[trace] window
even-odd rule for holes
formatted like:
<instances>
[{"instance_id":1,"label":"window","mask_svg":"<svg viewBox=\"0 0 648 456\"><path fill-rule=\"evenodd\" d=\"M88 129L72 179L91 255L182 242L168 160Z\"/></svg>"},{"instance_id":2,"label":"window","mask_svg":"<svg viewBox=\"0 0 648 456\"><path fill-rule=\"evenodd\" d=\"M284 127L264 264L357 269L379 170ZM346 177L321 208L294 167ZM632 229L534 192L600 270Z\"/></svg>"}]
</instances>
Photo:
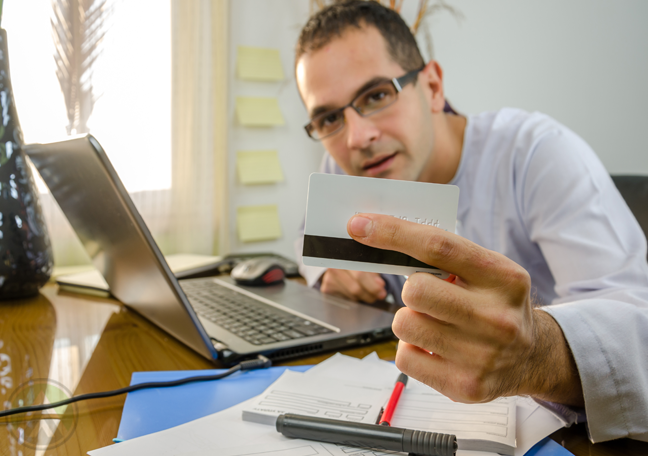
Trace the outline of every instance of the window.
<instances>
[{"instance_id":1,"label":"window","mask_svg":"<svg viewBox=\"0 0 648 456\"><path fill-rule=\"evenodd\" d=\"M109 28L101 45L102 52L93 67L92 83L96 100L88 123L89 131L100 141L129 192L171 188L171 49L170 0L109 1L105 4L113 7L107 18ZM67 119L64 100L57 77L50 20L53 10L51 0L9 0L4 3L2 25L7 30L12 81L19 117L26 142L40 142L62 139L66 134Z\"/></svg>"},{"instance_id":2,"label":"window","mask_svg":"<svg viewBox=\"0 0 648 456\"><path fill-rule=\"evenodd\" d=\"M105 20L108 30L103 43L101 57L95 62L92 83L97 97L87 125L103 146L162 251L166 254L175 253L215 254L227 252L228 228L226 191L227 183L227 0L204 0L188 2L184 0L107 0L113 11ZM22 128L27 142L44 142L63 138L67 133L68 122L64 100L57 77L51 26L52 0L8 0L3 11L3 27L7 29L13 87ZM78 265L89 261L80 243L59 208L48 193L41 193L41 200L53 247L56 266Z\"/></svg>"}]
</instances>

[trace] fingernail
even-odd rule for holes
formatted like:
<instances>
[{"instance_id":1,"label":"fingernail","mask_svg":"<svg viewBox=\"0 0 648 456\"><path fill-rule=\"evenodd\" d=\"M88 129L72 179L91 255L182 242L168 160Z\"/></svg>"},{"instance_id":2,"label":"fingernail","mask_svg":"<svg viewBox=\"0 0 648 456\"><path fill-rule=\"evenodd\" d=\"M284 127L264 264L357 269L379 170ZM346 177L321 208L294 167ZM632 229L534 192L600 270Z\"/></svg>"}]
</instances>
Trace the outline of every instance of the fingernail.
<instances>
[{"instance_id":1,"label":"fingernail","mask_svg":"<svg viewBox=\"0 0 648 456\"><path fill-rule=\"evenodd\" d=\"M369 235L371 231L373 226L373 222L369 219L364 217L359 216L355 216L349 223L349 229L352 235L360 237L365 237Z\"/></svg>"}]
</instances>

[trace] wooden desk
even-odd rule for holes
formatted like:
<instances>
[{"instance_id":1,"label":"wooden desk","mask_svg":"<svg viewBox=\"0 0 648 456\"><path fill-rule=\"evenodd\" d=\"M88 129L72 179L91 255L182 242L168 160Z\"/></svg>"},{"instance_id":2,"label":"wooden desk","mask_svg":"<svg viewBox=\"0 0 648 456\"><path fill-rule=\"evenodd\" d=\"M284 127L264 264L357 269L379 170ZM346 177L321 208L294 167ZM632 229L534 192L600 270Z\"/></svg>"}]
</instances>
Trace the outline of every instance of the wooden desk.
<instances>
[{"instance_id":1,"label":"wooden desk","mask_svg":"<svg viewBox=\"0 0 648 456\"><path fill-rule=\"evenodd\" d=\"M78 295L59 291L55 285L47 285L38 297L30 300L0 302L0 399L3 404L26 392L42 398L33 402L40 403L45 395L52 401L59 400L56 388L45 389L43 379L50 379L50 385L60 385L60 390L74 395L115 389L129 385L132 372L141 371L205 369L215 368L209 362L115 300ZM80 402L64 411L44 412L55 418L40 421L21 415L0 419L0 455L23 456L39 454L54 455L85 455L87 451L111 444L117 433L125 396ZM558 431L553 437L577 455L648 455L648 444L629 440L623 440L597 445L590 445L583 426ZM366 347L346 350L345 354L361 358L375 350L382 359L393 360L397 343L390 341ZM294 360L285 364L312 364L322 361L334 353Z\"/></svg>"}]
</instances>

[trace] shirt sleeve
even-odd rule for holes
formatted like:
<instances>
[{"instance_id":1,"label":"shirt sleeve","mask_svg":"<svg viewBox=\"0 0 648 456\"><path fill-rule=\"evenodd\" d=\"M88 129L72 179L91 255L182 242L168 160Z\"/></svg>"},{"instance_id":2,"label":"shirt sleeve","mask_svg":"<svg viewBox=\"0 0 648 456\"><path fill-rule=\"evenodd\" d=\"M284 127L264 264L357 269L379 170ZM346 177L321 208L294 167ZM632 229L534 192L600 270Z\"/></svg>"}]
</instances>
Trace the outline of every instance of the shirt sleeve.
<instances>
[{"instance_id":1,"label":"shirt sleeve","mask_svg":"<svg viewBox=\"0 0 648 456\"><path fill-rule=\"evenodd\" d=\"M571 131L549 133L539 141L527 157L521 172L518 200L519 209L531 240L538 245L555 280L556 301L544 308L560 325L576 362L584 393L585 409L591 440L596 442L625 437L648 441L648 311L648 265L646 261L646 240L640 227L614 185L608 173L588 145Z\"/></svg>"}]
</instances>

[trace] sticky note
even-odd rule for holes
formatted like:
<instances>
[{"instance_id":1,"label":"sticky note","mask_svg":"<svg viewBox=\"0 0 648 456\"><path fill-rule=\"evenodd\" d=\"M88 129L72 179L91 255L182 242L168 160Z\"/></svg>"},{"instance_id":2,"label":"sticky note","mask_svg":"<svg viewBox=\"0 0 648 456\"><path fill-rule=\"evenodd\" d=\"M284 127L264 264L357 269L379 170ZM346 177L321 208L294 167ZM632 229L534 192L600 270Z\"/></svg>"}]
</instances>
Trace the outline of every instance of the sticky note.
<instances>
[{"instance_id":1,"label":"sticky note","mask_svg":"<svg viewBox=\"0 0 648 456\"><path fill-rule=\"evenodd\" d=\"M242 206L237 208L237 221L238 235L241 242L251 242L276 239L281 237L281 229L277 205L261 205L257 206Z\"/></svg>"},{"instance_id":2,"label":"sticky note","mask_svg":"<svg viewBox=\"0 0 648 456\"><path fill-rule=\"evenodd\" d=\"M280 53L278 49L263 48L239 46L237 56L237 75L239 79L255 81L280 81L284 79L284 75L280 58Z\"/></svg>"},{"instance_id":3,"label":"sticky note","mask_svg":"<svg viewBox=\"0 0 648 456\"><path fill-rule=\"evenodd\" d=\"M240 182L246 185L257 184L263 184L281 182L284 178L279 159L277 150L257 150L255 151L241 151L237 152L237 169Z\"/></svg>"},{"instance_id":4,"label":"sticky note","mask_svg":"<svg viewBox=\"0 0 648 456\"><path fill-rule=\"evenodd\" d=\"M263 127L280 125L284 125L284 119L280 110L277 98L257 97L236 97L236 112L239 123L244 126L259 127Z\"/></svg>"}]
</instances>

